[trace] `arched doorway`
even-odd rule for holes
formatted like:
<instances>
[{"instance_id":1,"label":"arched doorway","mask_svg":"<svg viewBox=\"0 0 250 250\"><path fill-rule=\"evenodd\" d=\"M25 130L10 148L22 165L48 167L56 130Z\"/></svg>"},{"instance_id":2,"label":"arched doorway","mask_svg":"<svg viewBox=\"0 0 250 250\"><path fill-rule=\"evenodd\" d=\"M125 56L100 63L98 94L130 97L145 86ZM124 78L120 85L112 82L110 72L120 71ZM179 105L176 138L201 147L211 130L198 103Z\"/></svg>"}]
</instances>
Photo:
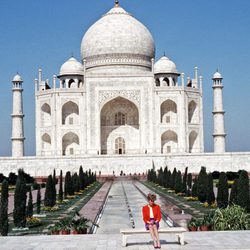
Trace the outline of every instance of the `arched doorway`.
<instances>
[{"instance_id":1,"label":"arched doorway","mask_svg":"<svg viewBox=\"0 0 250 250\"><path fill-rule=\"evenodd\" d=\"M162 134L161 139L161 150L163 154L167 154L174 153L178 152L178 135L174 132L175 131L169 130Z\"/></svg>"},{"instance_id":2,"label":"arched doorway","mask_svg":"<svg viewBox=\"0 0 250 250\"><path fill-rule=\"evenodd\" d=\"M65 134L62 139L62 155L74 155L79 154L79 139L78 135L72 132L69 132Z\"/></svg>"},{"instance_id":3,"label":"arched doorway","mask_svg":"<svg viewBox=\"0 0 250 250\"><path fill-rule=\"evenodd\" d=\"M177 104L173 101L169 99L165 101L161 104L161 122L164 123L177 123Z\"/></svg>"},{"instance_id":4,"label":"arched doorway","mask_svg":"<svg viewBox=\"0 0 250 250\"><path fill-rule=\"evenodd\" d=\"M139 130L139 112L137 106L132 102L122 97L118 97L105 104L101 110L101 147L101 154L116 154L139 153L140 149ZM119 139L119 143L117 143L117 139ZM126 151L125 148L125 141L126 143Z\"/></svg>"},{"instance_id":5,"label":"arched doorway","mask_svg":"<svg viewBox=\"0 0 250 250\"><path fill-rule=\"evenodd\" d=\"M66 103L62 106L62 125L71 125L78 124L79 116L79 109L77 104L71 101L70 101Z\"/></svg>"},{"instance_id":6,"label":"arched doorway","mask_svg":"<svg viewBox=\"0 0 250 250\"><path fill-rule=\"evenodd\" d=\"M115 153L120 155L125 154L125 142L124 138L120 137L118 137L117 139L116 137L115 144Z\"/></svg>"}]
</instances>

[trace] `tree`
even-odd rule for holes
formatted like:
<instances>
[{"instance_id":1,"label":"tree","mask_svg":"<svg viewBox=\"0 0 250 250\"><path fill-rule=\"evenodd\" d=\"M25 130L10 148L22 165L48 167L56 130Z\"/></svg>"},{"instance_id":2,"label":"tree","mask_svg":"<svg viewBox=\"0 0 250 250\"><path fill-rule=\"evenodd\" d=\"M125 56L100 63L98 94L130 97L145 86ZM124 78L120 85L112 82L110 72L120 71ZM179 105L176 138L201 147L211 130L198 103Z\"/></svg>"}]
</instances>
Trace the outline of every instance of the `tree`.
<instances>
[{"instance_id":1,"label":"tree","mask_svg":"<svg viewBox=\"0 0 250 250\"><path fill-rule=\"evenodd\" d=\"M63 173L62 175L62 170L60 171L60 175L59 190L58 201L61 202L63 201L63 175L62 177Z\"/></svg>"},{"instance_id":2,"label":"tree","mask_svg":"<svg viewBox=\"0 0 250 250\"><path fill-rule=\"evenodd\" d=\"M176 175L175 181L175 185L174 188L176 193L177 193L181 192L183 187L182 182L182 176L180 171L178 171Z\"/></svg>"},{"instance_id":3,"label":"tree","mask_svg":"<svg viewBox=\"0 0 250 250\"><path fill-rule=\"evenodd\" d=\"M198 198L200 202L205 202L207 199L207 176L206 169L205 167L201 167L201 169L197 179L197 188Z\"/></svg>"},{"instance_id":4,"label":"tree","mask_svg":"<svg viewBox=\"0 0 250 250\"><path fill-rule=\"evenodd\" d=\"M238 183L237 194L237 204L248 211L249 213L250 211L250 205L249 188L249 179L247 171L243 170L240 173L239 179L237 185Z\"/></svg>"},{"instance_id":5,"label":"tree","mask_svg":"<svg viewBox=\"0 0 250 250\"><path fill-rule=\"evenodd\" d=\"M221 172L219 178L218 186L217 203L219 208L226 208L228 204L228 188L227 177L225 172Z\"/></svg>"},{"instance_id":6,"label":"tree","mask_svg":"<svg viewBox=\"0 0 250 250\"><path fill-rule=\"evenodd\" d=\"M44 206L48 207L52 207L55 206L56 202L55 192L54 188L55 189L54 181L52 175L49 175L46 183L46 187L44 201Z\"/></svg>"},{"instance_id":7,"label":"tree","mask_svg":"<svg viewBox=\"0 0 250 250\"><path fill-rule=\"evenodd\" d=\"M238 179L235 179L231 189L230 195L229 202L230 205L237 204L237 200L238 186Z\"/></svg>"},{"instance_id":8,"label":"tree","mask_svg":"<svg viewBox=\"0 0 250 250\"><path fill-rule=\"evenodd\" d=\"M0 204L0 234L3 236L7 236L8 234L9 223L8 222L8 186L8 182L5 178L2 183L1 197Z\"/></svg>"},{"instance_id":9,"label":"tree","mask_svg":"<svg viewBox=\"0 0 250 250\"><path fill-rule=\"evenodd\" d=\"M168 169L167 165L164 169L163 174L163 185L166 189L167 186L168 178Z\"/></svg>"},{"instance_id":10,"label":"tree","mask_svg":"<svg viewBox=\"0 0 250 250\"><path fill-rule=\"evenodd\" d=\"M79 178L77 174L78 173L74 173L73 177L72 178L74 192L79 192L80 191L80 187Z\"/></svg>"},{"instance_id":11,"label":"tree","mask_svg":"<svg viewBox=\"0 0 250 250\"><path fill-rule=\"evenodd\" d=\"M25 227L26 225L26 202L27 196L26 194L27 190L25 181L24 177L24 173L23 170L19 170L18 173L18 177L16 183L14 198L14 208L13 213L14 225L17 227Z\"/></svg>"},{"instance_id":12,"label":"tree","mask_svg":"<svg viewBox=\"0 0 250 250\"><path fill-rule=\"evenodd\" d=\"M29 194L28 205L26 211L26 216L28 217L32 217L33 215L33 199L31 189L30 187Z\"/></svg>"},{"instance_id":13,"label":"tree","mask_svg":"<svg viewBox=\"0 0 250 250\"><path fill-rule=\"evenodd\" d=\"M192 196L194 197L198 197L197 183L197 179L196 177L193 181L192 190Z\"/></svg>"},{"instance_id":14,"label":"tree","mask_svg":"<svg viewBox=\"0 0 250 250\"><path fill-rule=\"evenodd\" d=\"M186 167L185 170L185 172L183 176L183 180L182 185L183 183L182 192L185 193L187 192L187 179L188 171L188 167Z\"/></svg>"},{"instance_id":15,"label":"tree","mask_svg":"<svg viewBox=\"0 0 250 250\"><path fill-rule=\"evenodd\" d=\"M64 193L65 199L68 195L72 196L70 195L74 195L74 190L72 180L71 173L68 171L66 174L65 179Z\"/></svg>"},{"instance_id":16,"label":"tree","mask_svg":"<svg viewBox=\"0 0 250 250\"><path fill-rule=\"evenodd\" d=\"M172 177L171 184L170 188L173 189L174 189L176 176L177 172L175 167L172 174Z\"/></svg>"},{"instance_id":17,"label":"tree","mask_svg":"<svg viewBox=\"0 0 250 250\"><path fill-rule=\"evenodd\" d=\"M192 187L192 175L190 172L187 177L187 183L188 189L190 189L191 191Z\"/></svg>"},{"instance_id":18,"label":"tree","mask_svg":"<svg viewBox=\"0 0 250 250\"><path fill-rule=\"evenodd\" d=\"M160 186L163 186L163 171L162 166L158 171L158 177L157 181Z\"/></svg>"},{"instance_id":19,"label":"tree","mask_svg":"<svg viewBox=\"0 0 250 250\"><path fill-rule=\"evenodd\" d=\"M56 177L56 170L54 168L53 173L53 180L56 185L57 180Z\"/></svg>"},{"instance_id":20,"label":"tree","mask_svg":"<svg viewBox=\"0 0 250 250\"><path fill-rule=\"evenodd\" d=\"M167 188L171 188L173 180L173 177L170 169L168 172L168 181L167 185L168 183Z\"/></svg>"},{"instance_id":21,"label":"tree","mask_svg":"<svg viewBox=\"0 0 250 250\"><path fill-rule=\"evenodd\" d=\"M40 185L38 186L37 195L37 203L36 201L37 214L40 214L41 208L41 196Z\"/></svg>"},{"instance_id":22,"label":"tree","mask_svg":"<svg viewBox=\"0 0 250 250\"><path fill-rule=\"evenodd\" d=\"M210 205L215 202L214 188L213 183L213 178L212 173L209 173L207 177L207 201L209 205L210 203Z\"/></svg>"}]
</instances>

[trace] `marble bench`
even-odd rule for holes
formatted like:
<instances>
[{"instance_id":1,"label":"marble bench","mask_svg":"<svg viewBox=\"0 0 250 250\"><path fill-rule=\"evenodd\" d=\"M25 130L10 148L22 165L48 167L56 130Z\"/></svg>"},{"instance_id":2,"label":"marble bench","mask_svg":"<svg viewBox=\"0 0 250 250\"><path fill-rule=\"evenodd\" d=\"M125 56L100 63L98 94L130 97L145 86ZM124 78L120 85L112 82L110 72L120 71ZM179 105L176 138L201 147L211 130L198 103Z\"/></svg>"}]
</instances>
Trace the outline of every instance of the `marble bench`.
<instances>
[{"instance_id":1,"label":"marble bench","mask_svg":"<svg viewBox=\"0 0 250 250\"><path fill-rule=\"evenodd\" d=\"M159 234L175 234L178 238L178 240L179 244L184 245L184 234L186 231L186 229L182 227L171 227L169 228L165 228L159 229ZM127 243L127 239L129 236L143 234L147 234L150 232L146 230L145 229L145 228L141 229L120 229L120 233L122 236L122 246L125 247L126 247Z\"/></svg>"}]
</instances>

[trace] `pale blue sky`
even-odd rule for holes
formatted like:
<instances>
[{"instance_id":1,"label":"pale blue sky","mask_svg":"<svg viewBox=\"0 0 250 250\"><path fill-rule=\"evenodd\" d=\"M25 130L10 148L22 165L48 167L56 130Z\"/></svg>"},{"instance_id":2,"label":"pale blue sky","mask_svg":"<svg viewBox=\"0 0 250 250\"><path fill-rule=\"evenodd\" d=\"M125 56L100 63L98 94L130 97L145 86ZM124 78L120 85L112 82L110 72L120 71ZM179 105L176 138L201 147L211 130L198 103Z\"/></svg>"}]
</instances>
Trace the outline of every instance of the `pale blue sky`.
<instances>
[{"instance_id":1,"label":"pale blue sky","mask_svg":"<svg viewBox=\"0 0 250 250\"><path fill-rule=\"evenodd\" d=\"M227 136L226 142L228 151L250 151L250 14L250 0L244 0L235 1L229 0L211 0L207 1L195 0L120 0L121 5L149 28L155 40L157 54L156 60L164 53L175 62L179 71L192 76L194 66L201 68L204 79L204 119L205 151L213 151L213 145L212 135L213 129L212 110L213 98L211 77L218 67L224 77L224 94L225 124ZM35 148L34 80L37 76L38 67L42 67L44 78L52 79L52 74L57 74L62 63L69 58L72 52L80 61L80 45L82 37L90 25L110 9L114 4L114 0L56 0L0 0L0 87L0 110L1 114L0 123L1 140L0 147L0 156L9 156L11 152L11 117L12 101L11 80L18 70L24 80L24 107L25 147L26 155L35 155Z\"/></svg>"}]
</instances>

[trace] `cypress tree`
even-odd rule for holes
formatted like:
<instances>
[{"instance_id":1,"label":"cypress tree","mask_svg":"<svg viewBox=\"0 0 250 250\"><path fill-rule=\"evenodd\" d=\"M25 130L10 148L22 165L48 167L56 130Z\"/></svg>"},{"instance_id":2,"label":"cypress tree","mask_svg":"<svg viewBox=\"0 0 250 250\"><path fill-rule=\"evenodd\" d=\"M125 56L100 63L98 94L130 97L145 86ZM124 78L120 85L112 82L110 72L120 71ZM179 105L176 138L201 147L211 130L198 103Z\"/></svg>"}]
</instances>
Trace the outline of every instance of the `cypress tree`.
<instances>
[{"instance_id":1,"label":"cypress tree","mask_svg":"<svg viewBox=\"0 0 250 250\"><path fill-rule=\"evenodd\" d=\"M61 169L60 174L59 190L58 201L61 202L63 201L63 175L62 177L63 174Z\"/></svg>"},{"instance_id":2,"label":"cypress tree","mask_svg":"<svg viewBox=\"0 0 250 250\"><path fill-rule=\"evenodd\" d=\"M44 201L44 206L51 207L55 206L56 203L55 190L54 191L55 187L53 177L50 175L49 174L46 184L45 196Z\"/></svg>"},{"instance_id":3,"label":"cypress tree","mask_svg":"<svg viewBox=\"0 0 250 250\"><path fill-rule=\"evenodd\" d=\"M80 186L79 182L79 178L77 174L78 173L74 173L73 177L72 178L74 192L79 192L79 188L80 190L79 186Z\"/></svg>"},{"instance_id":4,"label":"cypress tree","mask_svg":"<svg viewBox=\"0 0 250 250\"><path fill-rule=\"evenodd\" d=\"M227 177L225 172L221 172L219 178L218 186L217 203L219 208L226 208L228 204L228 188Z\"/></svg>"},{"instance_id":5,"label":"cypress tree","mask_svg":"<svg viewBox=\"0 0 250 250\"><path fill-rule=\"evenodd\" d=\"M53 173L53 180L56 185L57 180L56 179L56 170L54 168Z\"/></svg>"},{"instance_id":6,"label":"cypress tree","mask_svg":"<svg viewBox=\"0 0 250 250\"><path fill-rule=\"evenodd\" d=\"M37 214L40 214L41 208L41 193L40 189L41 189L39 184L37 192L37 203L36 201Z\"/></svg>"},{"instance_id":7,"label":"cypress tree","mask_svg":"<svg viewBox=\"0 0 250 250\"><path fill-rule=\"evenodd\" d=\"M33 215L33 199L31 189L30 187L29 194L28 205L26 211L26 217L32 217Z\"/></svg>"},{"instance_id":8,"label":"cypress tree","mask_svg":"<svg viewBox=\"0 0 250 250\"><path fill-rule=\"evenodd\" d=\"M192 175L190 172L187 177L187 185L189 190L193 189L192 188Z\"/></svg>"},{"instance_id":9,"label":"cypress tree","mask_svg":"<svg viewBox=\"0 0 250 250\"><path fill-rule=\"evenodd\" d=\"M187 179L188 171L188 167L186 167L185 170L185 172L183 176L183 181L182 184L183 182L182 192L185 193L187 192Z\"/></svg>"},{"instance_id":10,"label":"cypress tree","mask_svg":"<svg viewBox=\"0 0 250 250\"><path fill-rule=\"evenodd\" d=\"M201 169L197 179L197 186L198 198L200 202L205 202L207 199L207 176L206 169L205 167L201 167Z\"/></svg>"},{"instance_id":11,"label":"cypress tree","mask_svg":"<svg viewBox=\"0 0 250 250\"><path fill-rule=\"evenodd\" d=\"M176 193L177 193L181 192L183 187L182 182L182 178L181 173L179 170L176 175L175 181L175 185L174 188Z\"/></svg>"},{"instance_id":12,"label":"cypress tree","mask_svg":"<svg viewBox=\"0 0 250 250\"><path fill-rule=\"evenodd\" d=\"M249 186L249 179L247 171L243 170L240 173L240 174L237 185L238 185L237 192L237 204L248 211L250 211L250 207Z\"/></svg>"},{"instance_id":13,"label":"cypress tree","mask_svg":"<svg viewBox=\"0 0 250 250\"><path fill-rule=\"evenodd\" d=\"M177 174L176 168L174 168L172 175L171 189L174 189L176 176Z\"/></svg>"},{"instance_id":14,"label":"cypress tree","mask_svg":"<svg viewBox=\"0 0 250 250\"><path fill-rule=\"evenodd\" d=\"M9 235L8 234L9 223L8 222L8 186L8 182L5 178L2 183L1 197L0 204L0 235L5 236Z\"/></svg>"},{"instance_id":15,"label":"cypress tree","mask_svg":"<svg viewBox=\"0 0 250 250\"><path fill-rule=\"evenodd\" d=\"M167 186L168 176L168 169L166 166L163 172L163 185L166 189Z\"/></svg>"},{"instance_id":16,"label":"cypress tree","mask_svg":"<svg viewBox=\"0 0 250 250\"><path fill-rule=\"evenodd\" d=\"M65 180L65 193L64 191L65 199L68 195L72 196L70 195L74 195L74 189L72 181L71 173L69 171L66 173Z\"/></svg>"},{"instance_id":17,"label":"cypress tree","mask_svg":"<svg viewBox=\"0 0 250 250\"><path fill-rule=\"evenodd\" d=\"M212 173L209 173L207 177L207 201L209 205L210 203L210 205L215 202L214 188L213 183L213 178Z\"/></svg>"},{"instance_id":18,"label":"cypress tree","mask_svg":"<svg viewBox=\"0 0 250 250\"><path fill-rule=\"evenodd\" d=\"M13 213L14 225L17 227L25 227L26 225L26 202L27 196L26 194L27 190L25 181L24 174L23 170L19 170L18 173L18 177L16 183L14 198L14 208Z\"/></svg>"},{"instance_id":19,"label":"cypress tree","mask_svg":"<svg viewBox=\"0 0 250 250\"><path fill-rule=\"evenodd\" d=\"M237 200L238 186L238 179L235 179L231 189L230 195L229 202L230 205L237 204Z\"/></svg>"},{"instance_id":20,"label":"cypress tree","mask_svg":"<svg viewBox=\"0 0 250 250\"><path fill-rule=\"evenodd\" d=\"M168 184L167 188L171 188L173 180L173 177L170 169L168 172Z\"/></svg>"},{"instance_id":21,"label":"cypress tree","mask_svg":"<svg viewBox=\"0 0 250 250\"><path fill-rule=\"evenodd\" d=\"M163 171L162 167L161 167L158 172L158 176L157 181L160 186L163 186Z\"/></svg>"},{"instance_id":22,"label":"cypress tree","mask_svg":"<svg viewBox=\"0 0 250 250\"><path fill-rule=\"evenodd\" d=\"M84 174L82 166L80 166L79 172L80 186L80 190L84 190L85 186L84 179Z\"/></svg>"},{"instance_id":23,"label":"cypress tree","mask_svg":"<svg viewBox=\"0 0 250 250\"><path fill-rule=\"evenodd\" d=\"M193 181L192 190L192 196L194 197L198 197L197 183L197 179L196 177Z\"/></svg>"}]
</instances>

